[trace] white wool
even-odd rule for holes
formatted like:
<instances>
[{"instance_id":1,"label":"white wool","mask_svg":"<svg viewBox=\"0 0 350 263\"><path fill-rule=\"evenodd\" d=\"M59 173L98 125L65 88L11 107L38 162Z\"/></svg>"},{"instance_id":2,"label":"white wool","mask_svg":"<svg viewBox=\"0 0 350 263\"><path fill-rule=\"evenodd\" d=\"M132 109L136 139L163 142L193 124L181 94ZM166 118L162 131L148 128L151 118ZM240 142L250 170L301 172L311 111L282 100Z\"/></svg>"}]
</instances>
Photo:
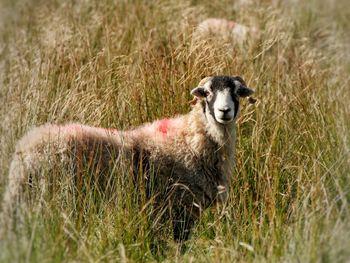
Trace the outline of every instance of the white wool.
<instances>
[{"instance_id":1,"label":"white wool","mask_svg":"<svg viewBox=\"0 0 350 263\"><path fill-rule=\"evenodd\" d=\"M258 35L258 29L255 27L249 27L235 22L230 20L217 18L210 18L201 22L197 27L194 33L194 37L197 38L215 37L219 37L232 40L237 43L241 44L249 38L247 37L253 36L253 37Z\"/></svg>"}]
</instances>

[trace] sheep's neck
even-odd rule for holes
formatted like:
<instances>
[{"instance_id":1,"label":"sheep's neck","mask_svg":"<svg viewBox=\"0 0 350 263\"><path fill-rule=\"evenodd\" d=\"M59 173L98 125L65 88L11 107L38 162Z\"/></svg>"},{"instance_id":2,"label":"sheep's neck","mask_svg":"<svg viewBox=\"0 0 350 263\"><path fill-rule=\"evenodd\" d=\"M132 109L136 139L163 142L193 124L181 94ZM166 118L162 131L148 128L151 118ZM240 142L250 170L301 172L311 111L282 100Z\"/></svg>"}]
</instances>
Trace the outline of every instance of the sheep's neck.
<instances>
[{"instance_id":1,"label":"sheep's neck","mask_svg":"<svg viewBox=\"0 0 350 263\"><path fill-rule=\"evenodd\" d=\"M211 115L208 115L205 110L203 110L204 105L201 103L197 103L192 110L194 114L190 114L189 123L190 128L193 132L193 137L196 138L196 145L193 145L196 151L201 153L205 152L205 149L215 147L218 153L222 153L228 156L226 158L232 158L234 153L235 141L235 124L233 123L226 125L219 124L215 121Z\"/></svg>"}]
</instances>

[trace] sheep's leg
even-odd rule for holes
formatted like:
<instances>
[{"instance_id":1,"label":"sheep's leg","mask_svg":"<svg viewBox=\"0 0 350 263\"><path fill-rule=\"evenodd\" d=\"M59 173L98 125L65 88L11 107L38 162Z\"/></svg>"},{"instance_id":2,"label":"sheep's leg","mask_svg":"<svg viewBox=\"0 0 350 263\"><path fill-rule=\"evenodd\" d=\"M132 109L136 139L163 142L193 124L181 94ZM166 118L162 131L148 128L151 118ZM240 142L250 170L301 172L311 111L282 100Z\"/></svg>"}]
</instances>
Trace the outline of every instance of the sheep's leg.
<instances>
[{"instance_id":1,"label":"sheep's leg","mask_svg":"<svg viewBox=\"0 0 350 263\"><path fill-rule=\"evenodd\" d=\"M195 222L195 220L191 212L185 207L179 207L174 210L173 217L173 228L174 240L178 242L180 242L188 240L190 235L191 230Z\"/></svg>"}]
</instances>

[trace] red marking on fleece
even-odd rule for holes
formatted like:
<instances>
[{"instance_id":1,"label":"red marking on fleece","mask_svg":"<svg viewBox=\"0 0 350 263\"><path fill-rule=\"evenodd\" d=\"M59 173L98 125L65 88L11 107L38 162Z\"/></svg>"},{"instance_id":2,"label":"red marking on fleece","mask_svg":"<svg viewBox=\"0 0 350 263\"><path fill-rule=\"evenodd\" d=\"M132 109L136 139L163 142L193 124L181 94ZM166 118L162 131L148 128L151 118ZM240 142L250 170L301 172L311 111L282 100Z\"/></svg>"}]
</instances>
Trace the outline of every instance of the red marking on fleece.
<instances>
[{"instance_id":1,"label":"red marking on fleece","mask_svg":"<svg viewBox=\"0 0 350 263\"><path fill-rule=\"evenodd\" d=\"M165 135L168 133L169 126L170 122L169 119L162 119L164 120L160 120L158 125L157 130Z\"/></svg>"}]
</instances>

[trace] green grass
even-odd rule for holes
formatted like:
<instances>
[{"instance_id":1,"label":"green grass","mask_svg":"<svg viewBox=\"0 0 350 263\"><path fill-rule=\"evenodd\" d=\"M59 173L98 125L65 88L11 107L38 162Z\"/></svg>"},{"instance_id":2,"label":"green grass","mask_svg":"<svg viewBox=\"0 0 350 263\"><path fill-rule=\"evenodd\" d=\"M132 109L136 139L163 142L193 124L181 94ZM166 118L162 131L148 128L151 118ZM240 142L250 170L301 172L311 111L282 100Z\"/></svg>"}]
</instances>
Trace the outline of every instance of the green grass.
<instances>
[{"instance_id":1,"label":"green grass","mask_svg":"<svg viewBox=\"0 0 350 263\"><path fill-rule=\"evenodd\" d=\"M48 122L63 123L75 121L87 124L125 129L165 116L171 116L189 111L190 90L205 76L217 74L240 75L256 90L257 103L253 106L244 101L237 125L237 160L236 171L233 175L229 201L223 206L206 211L194 231L185 253L180 253L178 247L166 233L162 234L165 248L162 255L151 254L152 236L150 232L153 222L147 219L148 210L141 210L132 191L122 182L116 186L116 203L108 203L105 198L82 196L78 203L64 195L64 186L60 194L43 197L42 207L34 200L22 223L18 223L15 233L0 237L0 262L146 262L160 260L168 262L348 262L350 258L350 130L349 82L350 4L348 0L298 1L273 1L261 0L242 6L236 1L111 1L50 1L30 0L14 3L9 0L0 0L0 194L5 190L9 165L16 141L32 127ZM247 24L254 24L262 30L258 39L251 39L241 47L234 43L212 39L196 42L190 37L196 24L206 17L224 17ZM80 204L85 206L84 212L78 209Z\"/></svg>"}]
</instances>

